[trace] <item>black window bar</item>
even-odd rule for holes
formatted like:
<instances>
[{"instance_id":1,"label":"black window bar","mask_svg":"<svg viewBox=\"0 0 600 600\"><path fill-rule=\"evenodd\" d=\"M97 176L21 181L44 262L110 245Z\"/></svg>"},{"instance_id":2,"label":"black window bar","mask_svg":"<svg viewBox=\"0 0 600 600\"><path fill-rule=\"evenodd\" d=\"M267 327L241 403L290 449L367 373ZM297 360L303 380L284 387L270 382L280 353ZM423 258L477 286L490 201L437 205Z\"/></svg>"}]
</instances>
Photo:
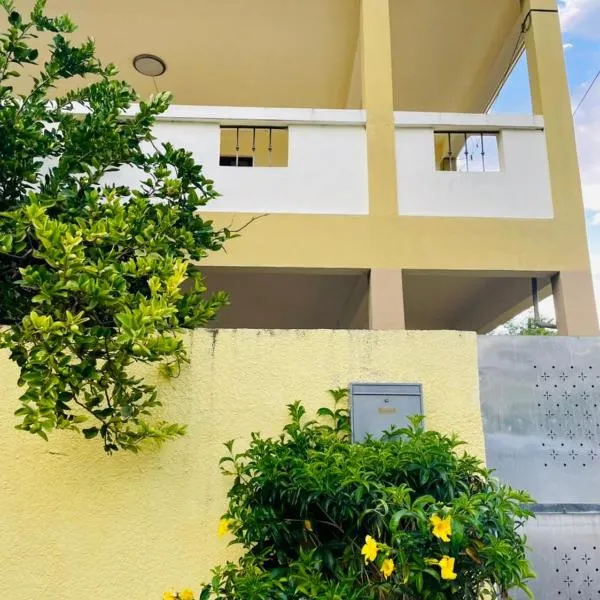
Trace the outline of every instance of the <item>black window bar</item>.
<instances>
[{"instance_id":1,"label":"black window bar","mask_svg":"<svg viewBox=\"0 0 600 600\"><path fill-rule=\"evenodd\" d=\"M260 127L256 126L221 126L221 131L226 130L235 131L236 140L235 151L235 155L231 157L227 156L221 156L221 166L233 166L237 167L248 166L255 166L256 162L256 154L257 146L256 141L257 135L257 131L266 131L268 136L268 144L267 148L268 162L267 166L272 166L273 142L273 131L286 131L288 128L284 126ZM251 156L240 155L241 148L240 143L240 131L251 131L252 135Z\"/></svg>"},{"instance_id":2,"label":"black window bar","mask_svg":"<svg viewBox=\"0 0 600 600\"><path fill-rule=\"evenodd\" d=\"M443 164L448 164L448 171L458 171L458 161L462 155L464 156L466 171L470 173L471 166L474 162L474 155L478 149L478 153L481 157L481 170L477 172L486 172L486 154L485 137L492 137L497 138L497 133L493 132L435 132L439 135L447 135L448 149L446 155L442 160ZM455 154L453 151L453 138L458 138L461 142L461 148ZM469 148L469 142L475 138L475 148Z\"/></svg>"}]
</instances>

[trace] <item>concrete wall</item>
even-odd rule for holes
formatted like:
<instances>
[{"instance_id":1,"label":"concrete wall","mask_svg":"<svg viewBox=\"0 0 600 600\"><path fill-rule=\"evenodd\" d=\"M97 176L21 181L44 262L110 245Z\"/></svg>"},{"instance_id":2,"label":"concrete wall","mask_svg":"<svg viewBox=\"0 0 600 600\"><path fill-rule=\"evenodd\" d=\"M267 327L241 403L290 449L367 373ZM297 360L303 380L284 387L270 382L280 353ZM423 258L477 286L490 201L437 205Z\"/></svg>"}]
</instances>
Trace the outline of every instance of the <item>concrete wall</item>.
<instances>
[{"instance_id":1,"label":"concrete wall","mask_svg":"<svg viewBox=\"0 0 600 600\"><path fill-rule=\"evenodd\" d=\"M500 117L493 115L442 115L397 113L396 148L400 215L439 217L474 217L528 219L551 219L554 215L545 137L541 119L536 117ZM498 147L501 169L497 172L437 172L435 162L434 135L435 130L448 131L499 132Z\"/></svg>"},{"instance_id":2,"label":"concrete wall","mask_svg":"<svg viewBox=\"0 0 600 600\"><path fill-rule=\"evenodd\" d=\"M373 178L369 181L364 111L355 110L329 110L175 106L160 119L155 128L156 139L190 150L223 196L208 204L202 211L215 212L364 216L369 214L369 185L375 185ZM509 116L396 112L394 116L396 156L395 166L398 185L396 214L403 216L525 218L552 219L553 212L543 119L531 116ZM436 131L499 132L500 171L481 173L438 172L435 166L434 133ZM240 156L251 155L256 160L253 168L219 167L219 154L236 155L236 135L234 130L221 131L220 126L287 127L287 131L274 131L273 156L268 153L269 140L265 129L259 129L255 142L256 152L252 151L252 134L250 130L240 130ZM131 168L124 168L117 174L113 174L106 179L119 184L136 185L146 176Z\"/></svg>"},{"instance_id":3,"label":"concrete wall","mask_svg":"<svg viewBox=\"0 0 600 600\"><path fill-rule=\"evenodd\" d=\"M195 160L202 165L207 176L211 178L222 197L208 204L202 211L217 212L364 215L369 213L367 153L363 111L352 110L254 109L195 107L181 107L175 107L156 125L155 134L160 142L168 142L193 152ZM273 164L286 166L259 166L268 164L264 139L260 135L257 141L257 166L250 168L220 167L219 159L222 146L220 125L245 125L261 127L289 127L288 148L279 152L276 144ZM111 176L109 180L122 184L137 185L142 178L136 170L129 168ZM231 131L226 131L226 142L230 142Z\"/></svg>"},{"instance_id":4,"label":"concrete wall","mask_svg":"<svg viewBox=\"0 0 600 600\"><path fill-rule=\"evenodd\" d=\"M213 566L236 553L216 536L217 521L226 507L227 479L221 475L217 463L223 452L222 442L236 437L243 447L253 430L276 435L286 420L286 404L300 398L311 412L330 402L326 391L355 381L423 383L427 426L446 432L454 431L470 442L469 450L483 456L484 447L479 405L476 336L457 332L293 331L222 330L197 332L188 339L191 362L178 378L161 384L166 417L190 425L187 437L137 456L120 453L108 458L98 444L64 432L53 434L49 443L14 429L18 393L16 368L4 355L0 361L0 597L15 600L113 600L158 600L165 588L198 587Z\"/></svg>"}]
</instances>

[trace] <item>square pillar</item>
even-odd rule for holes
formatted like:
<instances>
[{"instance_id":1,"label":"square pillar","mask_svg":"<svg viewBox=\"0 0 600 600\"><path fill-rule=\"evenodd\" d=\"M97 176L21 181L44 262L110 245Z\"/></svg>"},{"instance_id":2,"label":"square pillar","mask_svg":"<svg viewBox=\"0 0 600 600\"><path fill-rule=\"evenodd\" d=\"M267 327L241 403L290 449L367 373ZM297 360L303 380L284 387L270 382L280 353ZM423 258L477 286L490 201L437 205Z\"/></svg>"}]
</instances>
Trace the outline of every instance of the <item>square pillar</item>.
<instances>
[{"instance_id":1,"label":"square pillar","mask_svg":"<svg viewBox=\"0 0 600 600\"><path fill-rule=\"evenodd\" d=\"M554 279L553 288L558 327L560 335L587 336L599 334L595 297L590 269L583 199L570 94L568 84L557 0L522 0L523 14L523 32L527 56L532 99L534 113L544 117L546 141L555 219L563 231L569 234L570 243L565 242L565 258L566 268L556 265L560 272Z\"/></svg>"},{"instance_id":2,"label":"square pillar","mask_svg":"<svg viewBox=\"0 0 600 600\"><path fill-rule=\"evenodd\" d=\"M369 328L375 330L398 330L405 329L405 320L403 286L403 275L401 270L377 269L372 269L370 273L369 290Z\"/></svg>"},{"instance_id":3,"label":"square pillar","mask_svg":"<svg viewBox=\"0 0 600 600\"><path fill-rule=\"evenodd\" d=\"M556 0L523 0L523 32L526 48L533 109L534 114L544 116L545 130L555 218L577 229L582 236L586 236L581 182L580 178L570 94L567 77L559 15Z\"/></svg>"},{"instance_id":4,"label":"square pillar","mask_svg":"<svg viewBox=\"0 0 600 600\"><path fill-rule=\"evenodd\" d=\"M363 107L366 111L366 126L370 214L378 216L390 216L398 214L396 174L395 129L394 121L390 16L389 0L361 0L361 33L359 37L361 48L362 91Z\"/></svg>"},{"instance_id":5,"label":"square pillar","mask_svg":"<svg viewBox=\"0 0 600 600\"><path fill-rule=\"evenodd\" d=\"M592 277L588 269L581 271L567 271L557 274L552 280L552 287L559 335L570 336L596 336L600 335Z\"/></svg>"}]
</instances>

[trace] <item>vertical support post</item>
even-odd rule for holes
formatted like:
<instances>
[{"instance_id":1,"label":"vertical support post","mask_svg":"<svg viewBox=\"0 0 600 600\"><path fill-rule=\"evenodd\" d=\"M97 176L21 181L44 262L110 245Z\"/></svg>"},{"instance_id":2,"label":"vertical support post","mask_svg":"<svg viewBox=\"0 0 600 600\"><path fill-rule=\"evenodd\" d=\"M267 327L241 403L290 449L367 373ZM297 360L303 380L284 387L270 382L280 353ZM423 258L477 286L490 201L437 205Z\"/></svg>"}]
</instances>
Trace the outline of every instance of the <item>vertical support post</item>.
<instances>
[{"instance_id":1,"label":"vertical support post","mask_svg":"<svg viewBox=\"0 0 600 600\"><path fill-rule=\"evenodd\" d=\"M555 219L565 231L570 232L576 246L573 250L575 265L567 270L563 270L554 278L553 285L558 328L561 335L598 335L599 331L595 299L590 268L582 192L571 103L566 70L558 9L556 0L522 0L523 12L523 27L534 113L544 117L545 131Z\"/></svg>"},{"instance_id":2,"label":"vertical support post","mask_svg":"<svg viewBox=\"0 0 600 600\"><path fill-rule=\"evenodd\" d=\"M361 33L360 37L363 96L363 106L366 111L366 124L370 214L378 216L390 216L398 214L396 170L395 130L393 108L393 94L390 7L389 0L361 0Z\"/></svg>"},{"instance_id":3,"label":"vertical support post","mask_svg":"<svg viewBox=\"0 0 600 600\"><path fill-rule=\"evenodd\" d=\"M570 336L596 336L600 335L592 278L589 271L568 271L557 274L552 280L552 287L559 335Z\"/></svg>"},{"instance_id":4,"label":"vertical support post","mask_svg":"<svg viewBox=\"0 0 600 600\"><path fill-rule=\"evenodd\" d=\"M524 0L523 25L533 108L534 113L544 117L546 138L555 216L558 220L570 222L584 233L585 227L581 186L570 95L568 85L559 17L556 0Z\"/></svg>"},{"instance_id":5,"label":"vertical support post","mask_svg":"<svg viewBox=\"0 0 600 600\"><path fill-rule=\"evenodd\" d=\"M369 328L377 330L398 330L405 329L405 320L403 286L403 275L401 270L372 269L370 274L369 289Z\"/></svg>"}]
</instances>

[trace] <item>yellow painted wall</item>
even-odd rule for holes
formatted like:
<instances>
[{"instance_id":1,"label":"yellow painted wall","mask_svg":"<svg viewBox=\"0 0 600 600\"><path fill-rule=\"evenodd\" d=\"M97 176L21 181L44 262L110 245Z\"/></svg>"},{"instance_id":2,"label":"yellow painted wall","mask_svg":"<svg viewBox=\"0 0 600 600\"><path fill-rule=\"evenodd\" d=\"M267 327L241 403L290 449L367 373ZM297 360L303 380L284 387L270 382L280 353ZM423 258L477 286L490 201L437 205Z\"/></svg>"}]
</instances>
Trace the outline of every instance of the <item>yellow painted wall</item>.
<instances>
[{"instance_id":1,"label":"yellow painted wall","mask_svg":"<svg viewBox=\"0 0 600 600\"><path fill-rule=\"evenodd\" d=\"M228 241L227 252L214 253L202 261L202 265L248 267L330 268L366 268L454 270L548 272L586 270L589 263L587 239L580 229L565 226L558 220L409 217L282 214L270 214L245 228L241 237ZM255 214L229 213L213 213L204 215L218 226L236 228L244 226Z\"/></svg>"},{"instance_id":2,"label":"yellow painted wall","mask_svg":"<svg viewBox=\"0 0 600 600\"><path fill-rule=\"evenodd\" d=\"M18 393L16 367L2 355L0 366L0 598L14 600L159 600L164 588L198 587L213 565L236 553L216 536L217 521L224 510L228 480L220 474L217 463L223 452L222 441L237 437L243 445L253 430L276 435L286 420L286 404L301 398L311 412L329 402L326 390L357 381L386 382L423 382L427 426L447 432L454 431L470 442L470 450L483 456L484 448L479 405L476 340L473 334L452 332L292 331L221 330L196 332L188 339L191 361L178 379L161 384L166 416L190 425L187 437L137 456L121 453L107 458L98 444L64 432L54 434L49 443L14 429Z\"/></svg>"},{"instance_id":3,"label":"yellow painted wall","mask_svg":"<svg viewBox=\"0 0 600 600\"><path fill-rule=\"evenodd\" d=\"M390 0L362 0L361 8L359 47L361 58L362 106L367 112L367 134L370 214L366 216L271 214L244 230L243 236L228 243L227 252L211 255L205 264L220 266L253 267L396 269L500 271L523 273L589 272L589 258L570 104L558 15L550 12L534 12L526 23L528 28L523 37L527 47L534 112L544 116L555 218L549 220L427 217L399 217L397 204L403 199L402 181L396 181L393 103L394 82L393 78ZM206 215L220 226L242 227L254 214L221 213ZM519 23L524 20L530 8L546 10L557 5L555 0L520 0L523 8ZM511 40L505 40L513 55L514 45ZM587 301L594 301L586 290ZM474 95L466 103L474 104Z\"/></svg>"}]
</instances>

